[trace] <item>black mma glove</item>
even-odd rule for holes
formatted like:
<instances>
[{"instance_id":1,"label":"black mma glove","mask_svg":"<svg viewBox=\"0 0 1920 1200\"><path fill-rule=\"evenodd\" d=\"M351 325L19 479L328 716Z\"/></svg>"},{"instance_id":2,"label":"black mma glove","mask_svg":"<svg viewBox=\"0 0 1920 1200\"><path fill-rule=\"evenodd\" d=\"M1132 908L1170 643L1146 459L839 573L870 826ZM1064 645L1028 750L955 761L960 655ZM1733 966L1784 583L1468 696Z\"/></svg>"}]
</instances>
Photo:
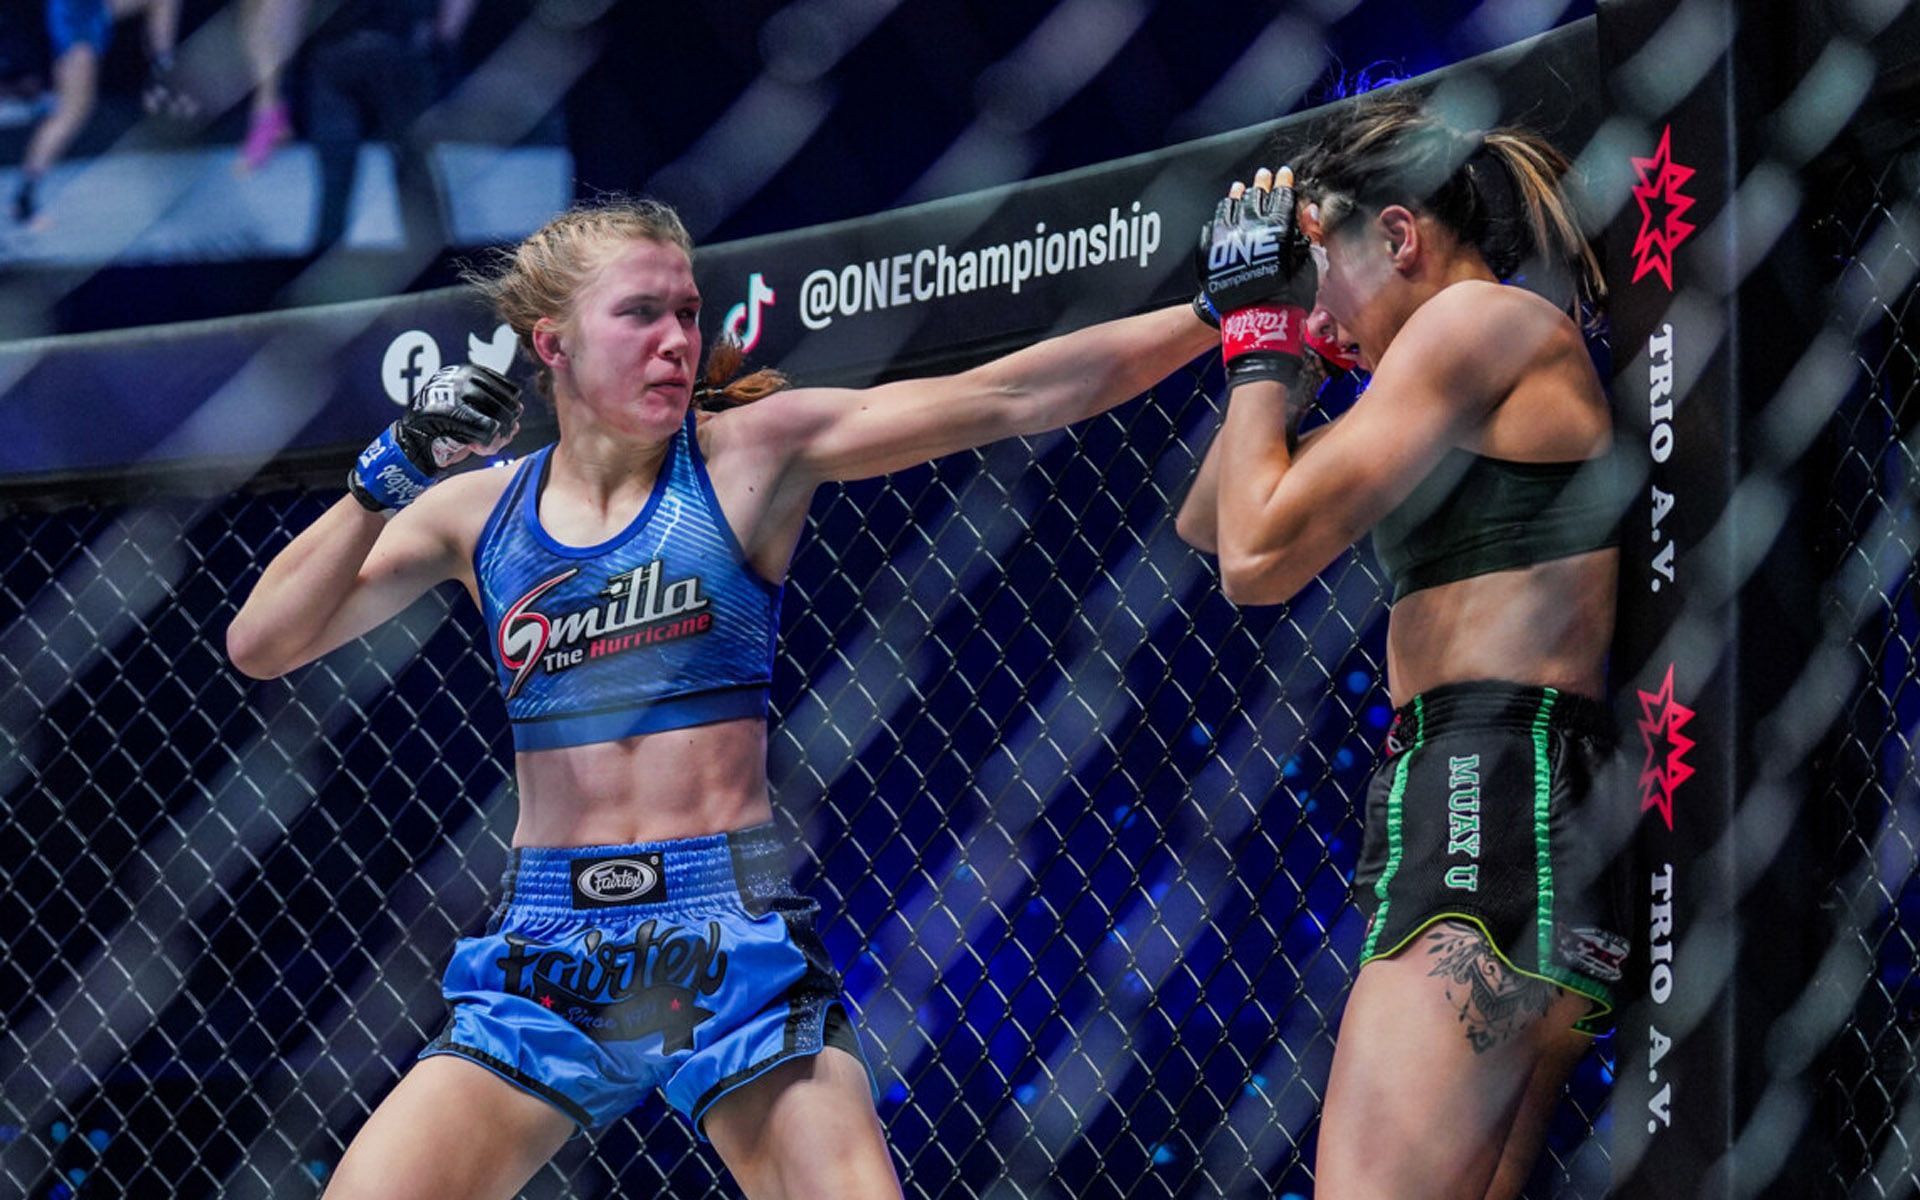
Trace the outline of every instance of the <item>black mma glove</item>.
<instances>
[{"instance_id":1,"label":"black mma glove","mask_svg":"<svg viewBox=\"0 0 1920 1200\"><path fill-rule=\"evenodd\" d=\"M522 409L518 386L497 372L475 363L441 368L409 401L406 412L361 453L349 475L348 489L364 507L374 511L402 508L420 495L447 468L472 454L496 454L516 434Z\"/></svg>"},{"instance_id":2,"label":"black mma glove","mask_svg":"<svg viewBox=\"0 0 1920 1200\"><path fill-rule=\"evenodd\" d=\"M1222 199L1213 220L1203 227L1194 262L1201 287L1195 309L1217 313L1223 337L1223 355L1229 388L1248 380L1269 379L1291 386L1297 383L1305 344L1305 322L1315 298L1319 279L1305 239L1296 226L1291 172L1283 167L1276 188L1256 187L1240 196Z\"/></svg>"}]
</instances>

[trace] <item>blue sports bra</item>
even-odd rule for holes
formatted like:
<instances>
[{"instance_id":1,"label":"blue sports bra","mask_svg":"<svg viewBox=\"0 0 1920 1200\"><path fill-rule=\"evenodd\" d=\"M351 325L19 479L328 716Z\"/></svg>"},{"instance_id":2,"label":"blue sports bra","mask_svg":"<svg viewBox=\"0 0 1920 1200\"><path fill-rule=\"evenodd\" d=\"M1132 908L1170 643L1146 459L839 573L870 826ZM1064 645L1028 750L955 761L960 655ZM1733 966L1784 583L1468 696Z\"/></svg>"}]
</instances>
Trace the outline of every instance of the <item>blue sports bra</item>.
<instances>
[{"instance_id":1,"label":"blue sports bra","mask_svg":"<svg viewBox=\"0 0 1920 1200\"><path fill-rule=\"evenodd\" d=\"M752 568L717 503L690 416L675 436L647 502L626 529L599 545L578 548L557 542L539 523L538 500L550 469L551 445L527 457L496 505L474 549L474 564L494 662L518 750L537 750L586 744L737 718L766 716L782 588L763 579Z\"/></svg>"}]
</instances>

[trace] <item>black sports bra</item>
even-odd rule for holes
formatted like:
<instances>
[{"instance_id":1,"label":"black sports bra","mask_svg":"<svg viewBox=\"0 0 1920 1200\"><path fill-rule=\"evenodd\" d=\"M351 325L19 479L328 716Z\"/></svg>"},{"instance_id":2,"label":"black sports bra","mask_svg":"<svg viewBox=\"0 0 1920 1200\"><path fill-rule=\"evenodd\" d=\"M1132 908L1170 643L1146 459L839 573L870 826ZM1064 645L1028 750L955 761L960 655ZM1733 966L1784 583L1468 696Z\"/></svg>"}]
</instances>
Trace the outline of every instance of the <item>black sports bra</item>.
<instances>
[{"instance_id":1,"label":"black sports bra","mask_svg":"<svg viewBox=\"0 0 1920 1200\"><path fill-rule=\"evenodd\" d=\"M1611 455L1584 461L1530 463L1491 458L1454 448L1402 504L1376 524L1373 534L1376 553L1394 588L1394 598L1453 581L1570 556L1618 544L1618 521L1623 508L1616 465Z\"/></svg>"}]
</instances>

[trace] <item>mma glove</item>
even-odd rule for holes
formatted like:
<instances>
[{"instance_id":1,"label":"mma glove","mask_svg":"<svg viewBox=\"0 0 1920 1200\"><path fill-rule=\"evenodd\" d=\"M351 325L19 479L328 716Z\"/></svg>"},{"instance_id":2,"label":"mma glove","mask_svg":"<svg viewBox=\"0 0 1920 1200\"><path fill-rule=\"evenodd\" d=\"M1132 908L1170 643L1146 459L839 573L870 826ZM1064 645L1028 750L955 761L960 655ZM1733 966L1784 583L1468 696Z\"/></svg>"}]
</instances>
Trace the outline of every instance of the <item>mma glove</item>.
<instances>
[{"instance_id":1,"label":"mma glove","mask_svg":"<svg viewBox=\"0 0 1920 1200\"><path fill-rule=\"evenodd\" d=\"M349 474L348 489L359 503L371 511L398 510L414 500L448 468L471 455L498 453L516 434L522 409L519 387L499 373L476 363L441 368L410 399L406 412L360 454Z\"/></svg>"},{"instance_id":2,"label":"mma glove","mask_svg":"<svg viewBox=\"0 0 1920 1200\"><path fill-rule=\"evenodd\" d=\"M1305 323L1317 291L1318 275L1305 238L1295 224L1294 190L1289 183L1272 189L1258 188L1221 200L1212 221L1203 227L1194 259L1200 290L1195 302L1196 311L1214 316L1223 333L1223 360L1229 389L1250 380L1272 380L1292 387L1298 382L1305 345Z\"/></svg>"}]
</instances>

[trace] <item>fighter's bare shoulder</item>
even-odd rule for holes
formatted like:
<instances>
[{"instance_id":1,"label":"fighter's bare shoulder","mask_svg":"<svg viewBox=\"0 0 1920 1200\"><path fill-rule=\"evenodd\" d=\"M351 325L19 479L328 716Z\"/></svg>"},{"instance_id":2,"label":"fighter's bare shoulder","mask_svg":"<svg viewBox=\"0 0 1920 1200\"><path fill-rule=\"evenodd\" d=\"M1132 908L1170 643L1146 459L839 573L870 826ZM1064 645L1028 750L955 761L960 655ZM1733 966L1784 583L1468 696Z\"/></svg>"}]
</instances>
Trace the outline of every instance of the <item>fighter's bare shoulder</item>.
<instances>
[{"instance_id":1,"label":"fighter's bare shoulder","mask_svg":"<svg viewBox=\"0 0 1920 1200\"><path fill-rule=\"evenodd\" d=\"M1569 354L1584 354L1582 335L1567 313L1543 297L1522 287L1473 279L1446 287L1420 306L1406 321L1388 354L1396 368L1409 368L1472 390L1505 391L1515 378L1546 360Z\"/></svg>"},{"instance_id":2,"label":"fighter's bare shoulder","mask_svg":"<svg viewBox=\"0 0 1920 1200\"><path fill-rule=\"evenodd\" d=\"M858 390L801 386L785 388L745 405L702 416L700 428L704 445L745 441L756 445L789 444L800 440L833 418L839 410L862 395Z\"/></svg>"},{"instance_id":3,"label":"fighter's bare shoulder","mask_svg":"<svg viewBox=\"0 0 1920 1200\"><path fill-rule=\"evenodd\" d=\"M461 553L471 553L489 517L518 472L518 463L462 471L438 482L395 517L395 523L405 521L425 534L442 540L451 548Z\"/></svg>"}]
</instances>

